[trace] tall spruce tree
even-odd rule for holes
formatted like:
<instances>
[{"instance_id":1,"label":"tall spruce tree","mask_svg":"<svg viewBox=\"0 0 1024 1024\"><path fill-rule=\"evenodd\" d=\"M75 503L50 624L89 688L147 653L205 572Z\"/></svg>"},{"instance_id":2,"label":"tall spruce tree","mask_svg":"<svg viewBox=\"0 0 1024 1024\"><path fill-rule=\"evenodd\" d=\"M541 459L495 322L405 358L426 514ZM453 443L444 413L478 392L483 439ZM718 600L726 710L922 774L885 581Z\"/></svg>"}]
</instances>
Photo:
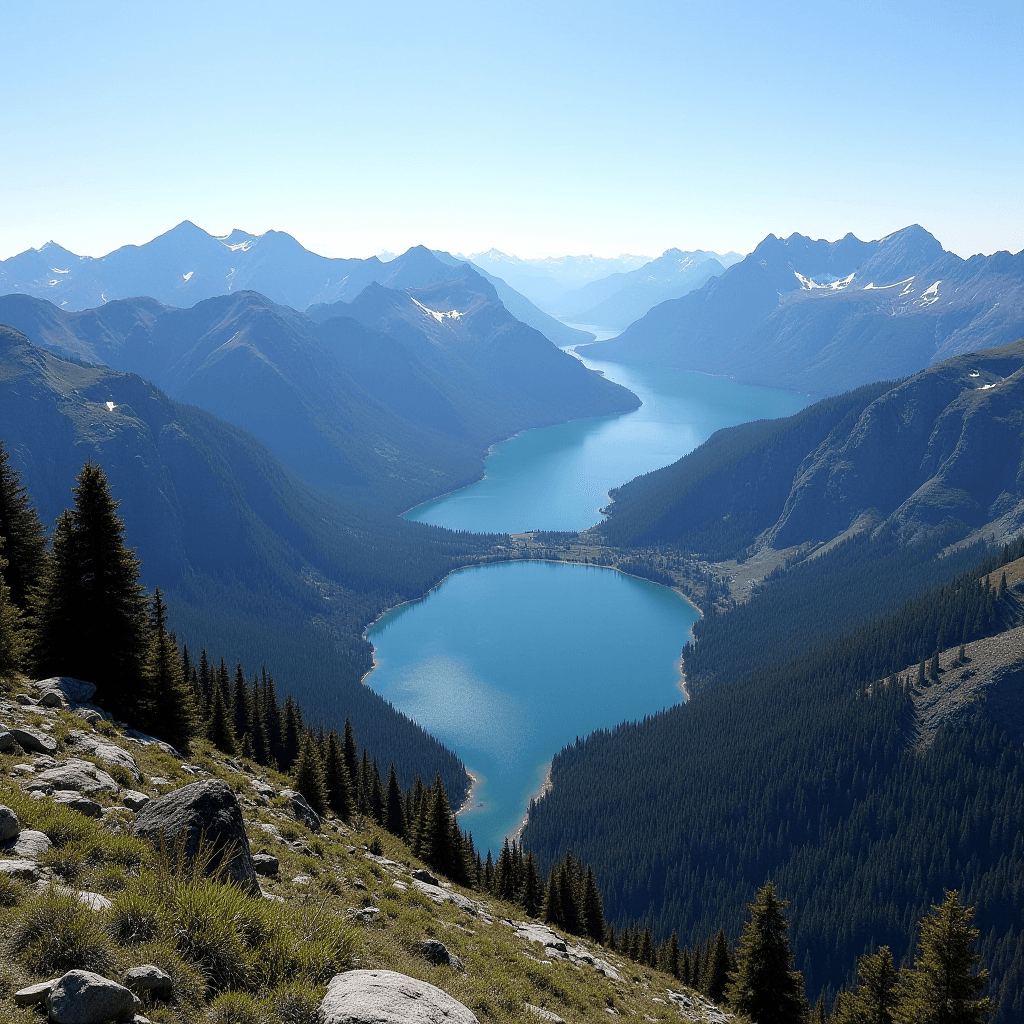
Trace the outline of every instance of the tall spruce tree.
<instances>
[{"instance_id":1,"label":"tall spruce tree","mask_svg":"<svg viewBox=\"0 0 1024 1024\"><path fill-rule=\"evenodd\" d=\"M4 573L8 563L0 556L0 679L8 679L14 676L22 667L28 646L27 638L20 611L10 598L10 591L5 582ZM0 543L0 553L4 549Z\"/></svg>"},{"instance_id":2,"label":"tall spruce tree","mask_svg":"<svg viewBox=\"0 0 1024 1024\"><path fill-rule=\"evenodd\" d=\"M835 1024L893 1024L893 1012L896 1001L895 985L897 980L897 971L888 946L882 946L873 953L862 956L858 962L855 988L851 991L841 993L837 1000L834 1015Z\"/></svg>"},{"instance_id":3,"label":"tall spruce tree","mask_svg":"<svg viewBox=\"0 0 1024 1024\"><path fill-rule=\"evenodd\" d=\"M232 717L229 710L225 704L221 687L215 683L212 690L212 704L207 731L208 738L219 749L226 754L233 755L237 753L237 740L234 733Z\"/></svg>"},{"instance_id":4,"label":"tall spruce tree","mask_svg":"<svg viewBox=\"0 0 1024 1024\"><path fill-rule=\"evenodd\" d=\"M351 720L346 718L344 730L344 757L347 770L354 786L358 786L359 774L359 765L358 752Z\"/></svg>"},{"instance_id":5,"label":"tall spruce tree","mask_svg":"<svg viewBox=\"0 0 1024 1024\"><path fill-rule=\"evenodd\" d=\"M715 1003L719 1003L723 1001L730 968L730 953L728 943L723 929L719 928L718 932L710 947L710 952L705 964L702 988L705 995Z\"/></svg>"},{"instance_id":6,"label":"tall spruce tree","mask_svg":"<svg viewBox=\"0 0 1024 1024\"><path fill-rule=\"evenodd\" d=\"M341 745L336 731L332 729L328 737L325 764L325 779L327 787L329 807L338 817L346 821L350 819L353 809L352 786L345 762Z\"/></svg>"},{"instance_id":7,"label":"tall spruce tree","mask_svg":"<svg viewBox=\"0 0 1024 1024\"><path fill-rule=\"evenodd\" d=\"M183 675L181 659L173 637L166 629L167 616L160 589L156 587L150 609L151 650L149 659L147 697L145 711L148 728L157 735L165 737L176 746L186 750L197 729L197 718L192 699L192 692Z\"/></svg>"},{"instance_id":8,"label":"tall spruce tree","mask_svg":"<svg viewBox=\"0 0 1024 1024\"><path fill-rule=\"evenodd\" d=\"M234 715L234 726L237 738L241 739L252 732L252 722L253 714L249 688L244 676L241 663L237 663L232 698L232 704Z\"/></svg>"},{"instance_id":9,"label":"tall spruce tree","mask_svg":"<svg viewBox=\"0 0 1024 1024\"><path fill-rule=\"evenodd\" d=\"M124 544L125 525L116 512L120 502L114 501L103 469L89 461L82 470L73 489L75 507L64 512L58 519L51 552L38 593L34 658L36 670L40 675L67 675L93 682L97 687L97 700L119 715L139 720L149 651L146 604L139 581L140 561Z\"/></svg>"},{"instance_id":10,"label":"tall spruce tree","mask_svg":"<svg viewBox=\"0 0 1024 1024\"><path fill-rule=\"evenodd\" d=\"M987 982L987 970L977 970L979 956L975 948L979 932L973 925L974 908L961 905L957 891L947 891L942 904L932 907L932 913L920 922L917 948L912 968L901 971L896 990L896 1004L893 1015L896 1024L981 1024L987 1019L992 1008L991 1000L980 996Z\"/></svg>"},{"instance_id":11,"label":"tall spruce tree","mask_svg":"<svg viewBox=\"0 0 1024 1024\"><path fill-rule=\"evenodd\" d=\"M294 770L295 788L306 800L309 805L318 815L325 816L328 810L328 792L325 780L325 774L318 747L312 732L306 732L302 739Z\"/></svg>"},{"instance_id":12,"label":"tall spruce tree","mask_svg":"<svg viewBox=\"0 0 1024 1024\"><path fill-rule=\"evenodd\" d=\"M524 862L524 872L523 883L519 898L520 903L528 917L536 917L541 911L543 903L544 892L535 857L531 851L526 854Z\"/></svg>"},{"instance_id":13,"label":"tall spruce tree","mask_svg":"<svg viewBox=\"0 0 1024 1024\"><path fill-rule=\"evenodd\" d=\"M788 925L783 912L788 903L778 898L773 884L770 880L759 890L753 903L749 905L750 919L744 927L737 953L737 965L727 985L726 996L731 1007L749 1016L758 1024L801 1024L808 1009L801 972L793 970L793 956L786 937Z\"/></svg>"},{"instance_id":14,"label":"tall spruce tree","mask_svg":"<svg viewBox=\"0 0 1024 1024\"><path fill-rule=\"evenodd\" d=\"M598 943L603 943L605 938L605 922L602 902L592 867L588 866L583 885L582 900L582 907L587 935Z\"/></svg>"},{"instance_id":15,"label":"tall spruce tree","mask_svg":"<svg viewBox=\"0 0 1024 1024\"><path fill-rule=\"evenodd\" d=\"M404 810L404 802L398 781L394 761L390 767L387 789L385 820L384 824L388 831L401 838L405 837L406 827L406 822Z\"/></svg>"},{"instance_id":16,"label":"tall spruce tree","mask_svg":"<svg viewBox=\"0 0 1024 1024\"><path fill-rule=\"evenodd\" d=\"M16 470L10 466L8 451L0 439L0 535L3 539L2 553L8 564L4 572L4 578L9 591L9 601L22 612L28 611L31 594L43 578L46 560L46 538L44 529Z\"/></svg>"}]
</instances>

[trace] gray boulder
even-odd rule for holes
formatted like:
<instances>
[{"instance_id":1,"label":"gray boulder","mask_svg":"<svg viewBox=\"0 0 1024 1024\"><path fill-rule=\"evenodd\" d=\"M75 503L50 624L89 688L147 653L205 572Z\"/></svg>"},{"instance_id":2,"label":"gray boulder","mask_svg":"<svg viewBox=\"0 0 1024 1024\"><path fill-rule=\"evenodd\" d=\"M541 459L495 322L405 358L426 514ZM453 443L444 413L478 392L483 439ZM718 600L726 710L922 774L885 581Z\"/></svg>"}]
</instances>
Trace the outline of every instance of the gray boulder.
<instances>
[{"instance_id":1,"label":"gray boulder","mask_svg":"<svg viewBox=\"0 0 1024 1024\"><path fill-rule=\"evenodd\" d=\"M303 796L295 790L287 789L281 791L280 796L289 799L294 816L312 831L321 831L321 820L319 816L309 805Z\"/></svg>"},{"instance_id":2,"label":"gray boulder","mask_svg":"<svg viewBox=\"0 0 1024 1024\"><path fill-rule=\"evenodd\" d=\"M59 979L54 979L28 986L15 992L14 1001L16 1006L29 1006L45 1002L50 992Z\"/></svg>"},{"instance_id":3,"label":"gray boulder","mask_svg":"<svg viewBox=\"0 0 1024 1024\"><path fill-rule=\"evenodd\" d=\"M130 969L126 974L125 985L137 995L143 997L148 994L155 998L170 1000L173 996L173 983L169 974L151 963Z\"/></svg>"},{"instance_id":4,"label":"gray boulder","mask_svg":"<svg viewBox=\"0 0 1024 1024\"><path fill-rule=\"evenodd\" d=\"M79 730L72 730L69 735L70 742L80 749L109 765L119 765L127 769L139 783L143 780L134 757L128 751L117 745L97 738Z\"/></svg>"},{"instance_id":5,"label":"gray boulder","mask_svg":"<svg viewBox=\"0 0 1024 1024\"><path fill-rule=\"evenodd\" d=\"M213 849L210 871L219 868L229 848L232 853L225 875L255 895L261 894L238 800L224 781L211 779L187 785L145 805L138 814L134 827L135 834L158 846L162 840L171 850L179 842L183 843L185 856L191 858L195 855L202 841L207 849Z\"/></svg>"},{"instance_id":6,"label":"gray boulder","mask_svg":"<svg viewBox=\"0 0 1024 1024\"><path fill-rule=\"evenodd\" d=\"M36 859L46 853L52 845L49 839L44 833L34 830L22 830L16 838L5 843L2 848L5 855L13 855L20 858Z\"/></svg>"},{"instance_id":7,"label":"gray boulder","mask_svg":"<svg viewBox=\"0 0 1024 1024\"><path fill-rule=\"evenodd\" d=\"M62 694L59 690L54 689L44 691L40 696L38 702L39 706L50 708L57 708L64 707L66 702Z\"/></svg>"},{"instance_id":8,"label":"gray boulder","mask_svg":"<svg viewBox=\"0 0 1024 1024\"><path fill-rule=\"evenodd\" d=\"M278 874L279 870L279 862L278 858L266 852L262 852L253 855L254 868L258 874L266 876L274 876Z\"/></svg>"},{"instance_id":9,"label":"gray boulder","mask_svg":"<svg viewBox=\"0 0 1024 1024\"><path fill-rule=\"evenodd\" d=\"M96 691L96 687L92 683L68 677L52 677L35 682L36 688L42 692L57 691L70 702L81 703L91 700Z\"/></svg>"},{"instance_id":10,"label":"gray boulder","mask_svg":"<svg viewBox=\"0 0 1024 1024\"><path fill-rule=\"evenodd\" d=\"M385 970L355 970L334 976L320 1007L325 1024L479 1024L478 1019L468 1008L437 987L399 973Z\"/></svg>"},{"instance_id":11,"label":"gray boulder","mask_svg":"<svg viewBox=\"0 0 1024 1024\"><path fill-rule=\"evenodd\" d=\"M0 842L6 842L16 837L20 831L20 823L14 811L5 806L0 806Z\"/></svg>"},{"instance_id":12,"label":"gray boulder","mask_svg":"<svg viewBox=\"0 0 1024 1024\"><path fill-rule=\"evenodd\" d=\"M36 882L41 877L41 870L33 861L22 859L0 859L0 873L6 874L12 879L30 882Z\"/></svg>"},{"instance_id":13,"label":"gray boulder","mask_svg":"<svg viewBox=\"0 0 1024 1024\"><path fill-rule=\"evenodd\" d=\"M42 772L38 775L38 780L60 790L72 790L84 793L102 792L119 793L120 787L111 776L91 762L76 758L72 758L60 765Z\"/></svg>"},{"instance_id":14,"label":"gray boulder","mask_svg":"<svg viewBox=\"0 0 1024 1024\"><path fill-rule=\"evenodd\" d=\"M4 728L0 728L0 752L5 752L11 748L16 742L14 737L8 729Z\"/></svg>"},{"instance_id":15,"label":"gray boulder","mask_svg":"<svg viewBox=\"0 0 1024 1024\"><path fill-rule=\"evenodd\" d=\"M54 803L66 806L90 817L97 817L101 815L103 809L99 803L73 790L58 790L53 793L53 799Z\"/></svg>"},{"instance_id":16,"label":"gray boulder","mask_svg":"<svg viewBox=\"0 0 1024 1024\"><path fill-rule=\"evenodd\" d=\"M27 752L34 752L52 755L57 752L57 740L52 736L41 730L25 726L11 727L10 732L16 742Z\"/></svg>"},{"instance_id":17,"label":"gray boulder","mask_svg":"<svg viewBox=\"0 0 1024 1024\"><path fill-rule=\"evenodd\" d=\"M457 956L453 955L443 943L435 939L427 939L420 945L420 953L430 962L436 965L446 965L458 970L464 970L463 961Z\"/></svg>"},{"instance_id":18,"label":"gray boulder","mask_svg":"<svg viewBox=\"0 0 1024 1024\"><path fill-rule=\"evenodd\" d=\"M426 883L430 885L437 886L439 882L438 878L432 874L428 869L416 869L411 872L412 878Z\"/></svg>"},{"instance_id":19,"label":"gray boulder","mask_svg":"<svg viewBox=\"0 0 1024 1024\"><path fill-rule=\"evenodd\" d=\"M49 1019L52 1024L99 1024L106 1021L133 1021L137 999L129 989L91 971L73 970L61 977L50 991L48 1002L49 1010Z\"/></svg>"},{"instance_id":20,"label":"gray boulder","mask_svg":"<svg viewBox=\"0 0 1024 1024\"><path fill-rule=\"evenodd\" d=\"M139 791L129 790L123 795L122 800L125 806L134 811L140 811L145 805L149 803L151 798L147 795Z\"/></svg>"}]
</instances>

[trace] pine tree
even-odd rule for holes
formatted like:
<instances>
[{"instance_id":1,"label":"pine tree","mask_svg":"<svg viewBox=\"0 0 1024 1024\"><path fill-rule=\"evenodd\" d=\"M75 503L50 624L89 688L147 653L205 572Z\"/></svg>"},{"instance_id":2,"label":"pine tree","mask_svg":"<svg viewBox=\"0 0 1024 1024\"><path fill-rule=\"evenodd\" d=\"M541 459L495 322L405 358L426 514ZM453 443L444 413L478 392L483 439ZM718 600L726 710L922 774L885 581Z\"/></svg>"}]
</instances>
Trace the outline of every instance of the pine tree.
<instances>
[{"instance_id":1,"label":"pine tree","mask_svg":"<svg viewBox=\"0 0 1024 1024\"><path fill-rule=\"evenodd\" d=\"M220 686L215 684L212 691L212 705L207 733L209 740L219 749L226 754L233 755L237 753L237 743L231 719L225 704Z\"/></svg>"},{"instance_id":2,"label":"pine tree","mask_svg":"<svg viewBox=\"0 0 1024 1024\"><path fill-rule=\"evenodd\" d=\"M516 889L512 864L512 856L507 836L504 840L502 850L498 858L495 873L494 892L497 897L508 902L514 902Z\"/></svg>"},{"instance_id":3,"label":"pine tree","mask_svg":"<svg viewBox=\"0 0 1024 1024\"><path fill-rule=\"evenodd\" d=\"M9 591L9 602L24 613L30 605L30 595L43 579L47 557L45 531L16 470L10 466L8 451L0 439L0 536L3 540L2 554L8 563L3 576Z\"/></svg>"},{"instance_id":4,"label":"pine tree","mask_svg":"<svg viewBox=\"0 0 1024 1024\"><path fill-rule=\"evenodd\" d=\"M782 913L788 904L777 897L773 883L769 881L758 892L754 902L749 905L750 919L744 927L737 953L737 966L728 982L726 993L730 1006L737 1011L748 1015L758 1024L800 1024L807 1010L802 975L793 969L793 957L785 935L788 925Z\"/></svg>"},{"instance_id":5,"label":"pine tree","mask_svg":"<svg viewBox=\"0 0 1024 1024\"><path fill-rule=\"evenodd\" d=\"M344 757L349 776L354 785L358 785L359 773L359 767L358 754L351 720L346 718L344 733Z\"/></svg>"},{"instance_id":6,"label":"pine tree","mask_svg":"<svg viewBox=\"0 0 1024 1024\"><path fill-rule=\"evenodd\" d=\"M563 927L562 912L561 872L560 865L556 864L551 867L545 889L543 915L544 922Z\"/></svg>"},{"instance_id":7,"label":"pine tree","mask_svg":"<svg viewBox=\"0 0 1024 1024\"><path fill-rule=\"evenodd\" d=\"M39 675L67 675L96 683L98 700L116 713L138 720L149 651L146 604L139 582L140 562L124 544L125 525L117 514L118 502L113 499L103 469L87 462L73 489L75 507L61 514L55 530L51 552L38 593L34 659Z\"/></svg>"},{"instance_id":8,"label":"pine tree","mask_svg":"<svg viewBox=\"0 0 1024 1024\"><path fill-rule=\"evenodd\" d=\"M453 880L458 880L464 873L458 861L458 851L452 831L457 829L443 782L439 773L426 799L427 812L423 834L419 837L420 843L419 855L433 867Z\"/></svg>"},{"instance_id":9,"label":"pine tree","mask_svg":"<svg viewBox=\"0 0 1024 1024\"><path fill-rule=\"evenodd\" d=\"M723 929L719 928L718 932L711 946L705 966L702 990L706 996L714 1002L719 1003L723 1002L730 966L730 953L728 943Z\"/></svg>"},{"instance_id":10,"label":"pine tree","mask_svg":"<svg viewBox=\"0 0 1024 1024\"><path fill-rule=\"evenodd\" d=\"M385 821L385 810L386 796L375 758L371 766L370 779L369 808L372 816L377 823L383 825Z\"/></svg>"},{"instance_id":11,"label":"pine tree","mask_svg":"<svg viewBox=\"0 0 1024 1024\"><path fill-rule=\"evenodd\" d=\"M896 999L895 988L897 972L888 946L881 946L876 952L862 956L858 961L856 985L853 991L841 993L835 1011L835 1024L892 1024Z\"/></svg>"},{"instance_id":12,"label":"pine tree","mask_svg":"<svg viewBox=\"0 0 1024 1024\"><path fill-rule=\"evenodd\" d=\"M390 765L386 802L386 811L384 824L388 831L400 838L404 838L406 831L406 822L401 791L398 781L394 761Z\"/></svg>"},{"instance_id":13,"label":"pine tree","mask_svg":"<svg viewBox=\"0 0 1024 1024\"><path fill-rule=\"evenodd\" d=\"M198 677L199 685L202 695L203 706L202 707L203 717L208 720L213 706L213 677L206 650L204 647L201 654Z\"/></svg>"},{"instance_id":14,"label":"pine tree","mask_svg":"<svg viewBox=\"0 0 1024 1024\"><path fill-rule=\"evenodd\" d=\"M166 630L166 610L160 589L156 587L150 610L151 647L148 670L147 697L145 711L147 727L158 736L166 737L171 743L186 750L197 729L197 716L192 700L191 688L186 682L182 670L182 663L174 638Z\"/></svg>"},{"instance_id":15,"label":"pine tree","mask_svg":"<svg viewBox=\"0 0 1024 1024\"><path fill-rule=\"evenodd\" d=\"M234 726L236 734L240 739L251 733L253 725L253 712L249 688L244 676L241 663L237 663L232 698L232 703L234 714Z\"/></svg>"},{"instance_id":16,"label":"pine tree","mask_svg":"<svg viewBox=\"0 0 1024 1024\"><path fill-rule=\"evenodd\" d=\"M986 1020L992 1008L991 1000L979 996L987 981L987 970L976 970L979 956L974 949L979 932L973 925L974 908L960 905L958 891L947 891L943 904L932 907L932 913L920 922L917 949L912 968L901 971L896 990L896 1004L892 1019L898 1024L979 1024Z\"/></svg>"},{"instance_id":17,"label":"pine tree","mask_svg":"<svg viewBox=\"0 0 1024 1024\"><path fill-rule=\"evenodd\" d=\"M680 978L680 952L677 933L675 928L671 934L668 944L665 961L665 967L666 971L676 978Z\"/></svg>"},{"instance_id":18,"label":"pine tree","mask_svg":"<svg viewBox=\"0 0 1024 1024\"><path fill-rule=\"evenodd\" d=\"M286 698L283 713L281 717L281 749L279 764L282 771L289 772L294 764L299 754L302 734L301 721L295 703L290 694Z\"/></svg>"},{"instance_id":19,"label":"pine tree","mask_svg":"<svg viewBox=\"0 0 1024 1024\"><path fill-rule=\"evenodd\" d=\"M28 644L20 611L10 598L10 591L6 584L4 574L7 562L0 556L0 678L10 678L21 669L28 649Z\"/></svg>"},{"instance_id":20,"label":"pine tree","mask_svg":"<svg viewBox=\"0 0 1024 1024\"><path fill-rule=\"evenodd\" d=\"M328 803L332 811L346 822L351 816L353 808L351 781L346 767L340 742L336 731L332 729L328 739L325 763L325 778L328 795Z\"/></svg>"},{"instance_id":21,"label":"pine tree","mask_svg":"<svg viewBox=\"0 0 1024 1024\"><path fill-rule=\"evenodd\" d=\"M523 884L518 901L523 907L527 916L536 917L540 912L542 908L544 893L535 857L531 851L527 853L524 862Z\"/></svg>"},{"instance_id":22,"label":"pine tree","mask_svg":"<svg viewBox=\"0 0 1024 1024\"><path fill-rule=\"evenodd\" d=\"M491 851L489 849L484 867L484 888L487 893L495 894L496 876L495 868Z\"/></svg>"},{"instance_id":23,"label":"pine tree","mask_svg":"<svg viewBox=\"0 0 1024 1024\"><path fill-rule=\"evenodd\" d=\"M592 867L588 867L583 886L582 901L582 907L586 930L586 934L598 943L603 943L605 936L605 922L602 902Z\"/></svg>"},{"instance_id":24,"label":"pine tree","mask_svg":"<svg viewBox=\"0 0 1024 1024\"><path fill-rule=\"evenodd\" d=\"M320 816L326 816L328 809L328 792L325 780L325 775L318 748L312 732L306 732L302 738L294 770L295 788L301 794L312 809Z\"/></svg>"}]
</instances>

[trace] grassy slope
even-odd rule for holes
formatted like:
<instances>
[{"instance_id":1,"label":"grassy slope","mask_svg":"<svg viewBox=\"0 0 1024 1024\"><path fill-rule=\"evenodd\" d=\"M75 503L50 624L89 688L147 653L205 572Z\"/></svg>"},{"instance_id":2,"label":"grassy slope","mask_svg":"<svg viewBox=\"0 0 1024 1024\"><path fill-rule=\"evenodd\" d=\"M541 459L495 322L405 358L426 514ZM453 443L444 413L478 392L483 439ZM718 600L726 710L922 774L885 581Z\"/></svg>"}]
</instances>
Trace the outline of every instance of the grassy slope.
<instances>
[{"instance_id":1,"label":"grassy slope","mask_svg":"<svg viewBox=\"0 0 1024 1024\"><path fill-rule=\"evenodd\" d=\"M286 777L222 755L203 740L188 755L196 775L184 771L181 760L155 747L131 742L116 728L104 722L99 728L134 755L145 780L139 787L153 797L208 775L226 780L239 795L253 852L268 850L280 859L279 876L262 879L266 891L283 899L282 904L233 896L232 913L251 922L249 942L223 957L228 966L233 955L245 971L270 972L275 950L272 931L295 959L286 976L241 984L239 996L218 994L172 938L114 941L127 893L141 894L143 905L156 906L152 851L130 835L131 812L110 815L121 827L56 807L49 798L33 800L13 783L14 766L32 761L22 753L0 754L0 803L16 809L24 828L38 827L54 840L54 848L39 861L47 870L37 887L0 885L0 1018L16 1024L37 1020L31 1008L15 1008L12 994L21 987L64 972L28 966L24 947L15 938L20 923L40 908L52 886L67 885L83 891L100 892L115 901L112 911L79 910L80 927L90 937L92 962L103 964L106 975L119 980L128 968L147 962L164 966L176 981L178 1002L149 1004L144 1012L156 1024L188 1024L202 1020L251 1020L240 1013L256 999L295 998L317 1004L332 973L346 965L394 970L433 983L471 1008L482 1022L540 1021L528 1004L545 1008L569 1022L607 1021L610 1008L623 1015L654 1021L697 1021L713 1019L713 1008L683 1011L670 1003L667 992L683 990L673 977L639 966L581 940L592 953L611 962L623 978L617 982L587 967L547 957L540 947L516 936L509 922L522 919L522 909L466 891L480 909L475 915L452 904L437 905L413 886L409 873L421 865L405 845L375 825L327 820L321 833L315 835L290 815L282 798L262 799L253 787L254 779L263 778L279 790L290 785ZM70 729L90 728L70 711L48 713L11 704L4 711L5 725L26 721L45 726L64 743ZM426 938L438 938L465 963L465 972L427 962L416 950ZM196 890L200 899L214 901L222 887L207 885ZM369 905L381 911L365 923L356 913ZM370 857L367 847L379 841L382 857ZM120 804L119 796L97 796L104 805ZM280 840L259 828L262 823L276 826ZM154 776L168 780L169 786L153 785ZM9 906L12 892L19 905Z\"/></svg>"}]
</instances>

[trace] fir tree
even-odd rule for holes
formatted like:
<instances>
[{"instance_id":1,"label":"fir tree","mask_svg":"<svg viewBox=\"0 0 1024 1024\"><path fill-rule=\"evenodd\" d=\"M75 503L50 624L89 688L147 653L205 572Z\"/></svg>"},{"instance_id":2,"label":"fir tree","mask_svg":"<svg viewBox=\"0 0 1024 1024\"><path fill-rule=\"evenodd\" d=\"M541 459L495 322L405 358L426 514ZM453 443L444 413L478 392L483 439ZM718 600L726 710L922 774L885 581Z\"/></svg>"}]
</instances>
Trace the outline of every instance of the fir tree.
<instances>
[{"instance_id":1,"label":"fir tree","mask_svg":"<svg viewBox=\"0 0 1024 1024\"><path fill-rule=\"evenodd\" d=\"M489 849L484 867L484 888L487 893L495 894L496 874L492 854Z\"/></svg>"},{"instance_id":2,"label":"fir tree","mask_svg":"<svg viewBox=\"0 0 1024 1024\"><path fill-rule=\"evenodd\" d=\"M856 985L853 991L842 993L838 999L835 1011L835 1024L892 1024L896 999L895 988L897 972L888 946L881 946L876 952L862 956L858 961Z\"/></svg>"},{"instance_id":3,"label":"fir tree","mask_svg":"<svg viewBox=\"0 0 1024 1024\"><path fill-rule=\"evenodd\" d=\"M592 867L588 867L583 886L582 899L583 918L585 922L586 934L598 943L603 943L605 935L605 922L602 902Z\"/></svg>"},{"instance_id":4,"label":"fir tree","mask_svg":"<svg viewBox=\"0 0 1024 1024\"><path fill-rule=\"evenodd\" d=\"M145 710L148 728L157 735L165 737L176 746L187 749L196 729L196 716L191 690L183 675L182 664L174 638L166 630L166 610L160 589L156 587L150 610L151 646L148 675L147 698Z\"/></svg>"},{"instance_id":5,"label":"fir tree","mask_svg":"<svg viewBox=\"0 0 1024 1024\"><path fill-rule=\"evenodd\" d=\"M402 796L394 763L392 762L390 768L387 790L386 807L386 812L384 824L388 831L400 838L405 837L406 823Z\"/></svg>"},{"instance_id":6,"label":"fir tree","mask_svg":"<svg viewBox=\"0 0 1024 1024\"><path fill-rule=\"evenodd\" d=\"M0 678L10 678L21 669L28 647L20 611L10 598L10 592L5 582L4 572L8 563L0 556Z\"/></svg>"},{"instance_id":7,"label":"fir tree","mask_svg":"<svg viewBox=\"0 0 1024 1024\"><path fill-rule=\"evenodd\" d=\"M357 785L359 777L358 771L359 767L358 754L351 720L346 718L344 733L344 755L346 767L353 784Z\"/></svg>"},{"instance_id":8,"label":"fir tree","mask_svg":"<svg viewBox=\"0 0 1024 1024\"><path fill-rule=\"evenodd\" d=\"M206 650L204 647L201 654L198 676L199 684L202 695L203 706L202 707L203 715L208 721L213 705L213 677Z\"/></svg>"},{"instance_id":9,"label":"fir tree","mask_svg":"<svg viewBox=\"0 0 1024 1024\"><path fill-rule=\"evenodd\" d=\"M35 651L36 672L44 676L67 675L96 683L99 700L114 712L138 720L149 652L146 609L143 589L139 584L140 562L124 543L124 523L117 514L118 502L113 499L103 469L87 462L73 489L75 505L58 518L50 557L40 585L37 605Z\"/></svg>"},{"instance_id":10,"label":"fir tree","mask_svg":"<svg viewBox=\"0 0 1024 1024\"><path fill-rule=\"evenodd\" d=\"M219 749L226 754L233 755L237 753L237 743L230 714L225 704L220 686L215 684L212 691L212 705L207 734L210 741Z\"/></svg>"},{"instance_id":11,"label":"fir tree","mask_svg":"<svg viewBox=\"0 0 1024 1024\"><path fill-rule=\"evenodd\" d=\"M294 769L295 787L314 811L321 816L326 816L328 809L328 791L325 781L325 775L318 748L312 732L306 732L301 741L299 752Z\"/></svg>"},{"instance_id":12,"label":"fir tree","mask_svg":"<svg viewBox=\"0 0 1024 1024\"><path fill-rule=\"evenodd\" d=\"M524 862L523 882L518 902L522 905L527 916L536 917L540 912L542 908L544 893L535 857L531 851L527 853Z\"/></svg>"},{"instance_id":13,"label":"fir tree","mask_svg":"<svg viewBox=\"0 0 1024 1024\"><path fill-rule=\"evenodd\" d=\"M302 733L301 722L295 703L290 694L286 698L283 713L281 717L281 751L279 759L279 765L282 771L289 772L294 764L299 754Z\"/></svg>"},{"instance_id":14,"label":"fir tree","mask_svg":"<svg viewBox=\"0 0 1024 1024\"><path fill-rule=\"evenodd\" d=\"M901 971L896 990L896 1004L893 1017L896 1024L979 1024L986 1020L992 1008L991 1000L980 996L987 981L987 970L976 970L979 957L974 948L979 932L973 925L974 908L961 906L957 891L947 891L943 904L932 907L932 913L920 922L917 949L912 968Z\"/></svg>"},{"instance_id":15,"label":"fir tree","mask_svg":"<svg viewBox=\"0 0 1024 1024\"><path fill-rule=\"evenodd\" d=\"M9 465L9 456L4 443L0 439L0 536L3 540L3 556L8 563L3 575L9 591L9 601L22 612L28 611L30 596L43 579L46 561L45 531L16 470Z\"/></svg>"},{"instance_id":16,"label":"fir tree","mask_svg":"<svg viewBox=\"0 0 1024 1024\"><path fill-rule=\"evenodd\" d=\"M234 726L236 734L239 738L243 738L252 731L252 724L253 714L249 688L244 676L241 663L237 663L234 685L232 695L232 704L234 715Z\"/></svg>"},{"instance_id":17,"label":"fir tree","mask_svg":"<svg viewBox=\"0 0 1024 1024\"><path fill-rule=\"evenodd\" d=\"M726 994L732 1008L751 1017L758 1024L800 1024L807 1010L802 975L793 969L793 957L786 938L787 922L783 915L787 903L777 897L773 883L769 881L758 892L754 902L749 905L750 919L744 927L737 953L737 965L727 985Z\"/></svg>"},{"instance_id":18,"label":"fir tree","mask_svg":"<svg viewBox=\"0 0 1024 1024\"><path fill-rule=\"evenodd\" d=\"M504 839L502 850L498 858L495 870L494 892L497 897L508 902L514 902L516 891L512 859L508 838Z\"/></svg>"},{"instance_id":19,"label":"fir tree","mask_svg":"<svg viewBox=\"0 0 1024 1024\"><path fill-rule=\"evenodd\" d=\"M383 825L385 821L385 809L386 797L375 758L371 766L370 779L369 809L372 816L377 823Z\"/></svg>"},{"instance_id":20,"label":"fir tree","mask_svg":"<svg viewBox=\"0 0 1024 1024\"><path fill-rule=\"evenodd\" d=\"M706 996L714 1002L719 1003L723 1002L730 966L730 953L728 943L723 929L719 928L718 932L710 948L704 971L704 976L702 980L702 990Z\"/></svg>"},{"instance_id":21,"label":"fir tree","mask_svg":"<svg viewBox=\"0 0 1024 1024\"><path fill-rule=\"evenodd\" d=\"M677 933L674 928L668 941L665 960L665 971L678 979L680 976L680 952Z\"/></svg>"},{"instance_id":22,"label":"fir tree","mask_svg":"<svg viewBox=\"0 0 1024 1024\"><path fill-rule=\"evenodd\" d=\"M325 763L325 778L328 795L328 803L332 811L341 819L347 821L351 816L353 808L351 783L345 763L341 746L337 733L332 729L328 739Z\"/></svg>"}]
</instances>

